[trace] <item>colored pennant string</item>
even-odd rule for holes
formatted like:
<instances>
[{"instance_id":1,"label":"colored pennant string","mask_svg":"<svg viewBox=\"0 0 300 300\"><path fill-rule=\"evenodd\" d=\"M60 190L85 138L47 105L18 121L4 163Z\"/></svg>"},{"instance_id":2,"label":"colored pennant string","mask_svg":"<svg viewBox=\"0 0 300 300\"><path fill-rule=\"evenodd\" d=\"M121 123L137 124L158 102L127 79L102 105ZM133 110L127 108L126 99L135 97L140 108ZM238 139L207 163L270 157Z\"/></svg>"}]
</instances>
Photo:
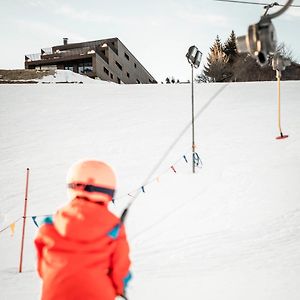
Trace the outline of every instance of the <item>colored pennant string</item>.
<instances>
[{"instance_id":1,"label":"colored pennant string","mask_svg":"<svg viewBox=\"0 0 300 300\"><path fill-rule=\"evenodd\" d=\"M32 216L32 219L35 225L39 228L38 224L36 220L37 217L36 216Z\"/></svg>"},{"instance_id":2,"label":"colored pennant string","mask_svg":"<svg viewBox=\"0 0 300 300\"><path fill-rule=\"evenodd\" d=\"M199 155L197 154L199 153L194 152L192 158L196 166L201 167L202 167L203 164ZM15 223L21 219L20 217L17 221L11 224L5 228L1 230L0 229L0 233L9 228L10 228L11 234L11 236L13 236L15 231ZM40 216L31 216L32 219L35 225L39 228L39 225L36 218ZM170 168L172 169L174 173L178 173L177 172L174 165L173 164ZM188 160L185 154L182 157L187 164L188 162ZM141 186L141 189L143 193L146 193L145 188L145 186ZM160 181L160 177L162 176L158 176L154 179L159 183ZM127 193L128 196L133 198L136 197L131 194L132 193ZM118 199L113 199L113 202L116 202L114 201ZM146 185L147 186L149 183L146 184ZM176 162L175 164L177 164Z\"/></svg>"}]
</instances>

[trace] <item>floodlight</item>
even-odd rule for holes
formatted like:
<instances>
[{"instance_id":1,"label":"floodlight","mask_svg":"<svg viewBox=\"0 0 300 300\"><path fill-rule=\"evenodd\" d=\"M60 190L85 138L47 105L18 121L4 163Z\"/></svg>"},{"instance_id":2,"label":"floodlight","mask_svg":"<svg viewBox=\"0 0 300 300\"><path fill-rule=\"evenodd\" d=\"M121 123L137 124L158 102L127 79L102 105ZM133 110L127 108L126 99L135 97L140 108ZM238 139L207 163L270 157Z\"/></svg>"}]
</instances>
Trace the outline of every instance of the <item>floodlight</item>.
<instances>
[{"instance_id":1,"label":"floodlight","mask_svg":"<svg viewBox=\"0 0 300 300\"><path fill-rule=\"evenodd\" d=\"M197 68L200 66L201 59L202 57L202 52L201 52L198 50L196 54L194 63L194 67Z\"/></svg>"},{"instance_id":2,"label":"floodlight","mask_svg":"<svg viewBox=\"0 0 300 300\"><path fill-rule=\"evenodd\" d=\"M198 49L196 46L191 46L190 48L189 46L188 53L186 55L187 58L189 63L192 64L194 64L195 59Z\"/></svg>"},{"instance_id":3,"label":"floodlight","mask_svg":"<svg viewBox=\"0 0 300 300\"><path fill-rule=\"evenodd\" d=\"M196 68L198 68L200 65L201 60L202 56L202 54L198 49L196 46L192 46L188 49L188 53L186 55L188 62Z\"/></svg>"}]
</instances>

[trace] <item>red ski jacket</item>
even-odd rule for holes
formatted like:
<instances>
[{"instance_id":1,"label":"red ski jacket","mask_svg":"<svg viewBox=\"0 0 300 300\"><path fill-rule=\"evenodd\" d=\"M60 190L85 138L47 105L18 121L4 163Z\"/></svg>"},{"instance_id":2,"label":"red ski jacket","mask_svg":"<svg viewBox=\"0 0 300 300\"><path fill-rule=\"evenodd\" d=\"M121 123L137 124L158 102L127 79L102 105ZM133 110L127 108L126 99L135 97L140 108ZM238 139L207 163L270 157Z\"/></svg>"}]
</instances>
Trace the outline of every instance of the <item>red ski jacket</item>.
<instances>
[{"instance_id":1,"label":"red ski jacket","mask_svg":"<svg viewBox=\"0 0 300 300\"><path fill-rule=\"evenodd\" d=\"M45 218L45 224L40 227L38 234L35 240L35 244L37 251L37 267L39 275L43 280L41 300L76 300L86 299L93 300L111 300L115 299L116 295L122 295L126 284L130 276L129 269L130 264L129 255L129 250L124 227L118 218L108 211L106 206L81 199L75 199L66 206L58 211L53 218Z\"/></svg>"}]
</instances>

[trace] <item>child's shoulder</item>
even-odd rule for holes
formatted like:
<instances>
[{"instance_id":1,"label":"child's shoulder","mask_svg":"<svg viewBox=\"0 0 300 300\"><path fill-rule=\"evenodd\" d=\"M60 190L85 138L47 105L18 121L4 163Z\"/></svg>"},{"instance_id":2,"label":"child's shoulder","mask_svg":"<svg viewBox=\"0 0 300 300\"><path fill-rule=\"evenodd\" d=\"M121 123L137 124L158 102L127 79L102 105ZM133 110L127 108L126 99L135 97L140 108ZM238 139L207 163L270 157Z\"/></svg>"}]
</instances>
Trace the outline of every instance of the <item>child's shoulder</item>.
<instances>
[{"instance_id":1,"label":"child's shoulder","mask_svg":"<svg viewBox=\"0 0 300 300\"><path fill-rule=\"evenodd\" d=\"M53 216L51 215L44 217L41 222L41 225L48 224L53 224Z\"/></svg>"},{"instance_id":2,"label":"child's shoulder","mask_svg":"<svg viewBox=\"0 0 300 300\"><path fill-rule=\"evenodd\" d=\"M45 217L41 219L41 220L38 224L40 233L41 232L46 231L53 227L54 227L53 224L53 216L51 215L47 216L45 216Z\"/></svg>"}]
</instances>

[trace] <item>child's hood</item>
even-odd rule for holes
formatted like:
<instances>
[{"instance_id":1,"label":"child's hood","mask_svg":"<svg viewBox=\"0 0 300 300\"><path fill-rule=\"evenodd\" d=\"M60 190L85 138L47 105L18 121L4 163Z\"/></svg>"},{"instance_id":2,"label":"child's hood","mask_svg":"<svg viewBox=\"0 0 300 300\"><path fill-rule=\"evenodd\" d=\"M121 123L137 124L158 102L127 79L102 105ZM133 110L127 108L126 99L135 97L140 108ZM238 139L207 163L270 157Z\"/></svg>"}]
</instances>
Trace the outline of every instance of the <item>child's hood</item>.
<instances>
[{"instance_id":1,"label":"child's hood","mask_svg":"<svg viewBox=\"0 0 300 300\"><path fill-rule=\"evenodd\" d=\"M75 199L67 205L58 211L54 217L54 226L60 235L73 240L85 241L97 239L109 234L110 231L120 222L119 219L110 212L108 210L106 206L91 202L79 199Z\"/></svg>"}]
</instances>

